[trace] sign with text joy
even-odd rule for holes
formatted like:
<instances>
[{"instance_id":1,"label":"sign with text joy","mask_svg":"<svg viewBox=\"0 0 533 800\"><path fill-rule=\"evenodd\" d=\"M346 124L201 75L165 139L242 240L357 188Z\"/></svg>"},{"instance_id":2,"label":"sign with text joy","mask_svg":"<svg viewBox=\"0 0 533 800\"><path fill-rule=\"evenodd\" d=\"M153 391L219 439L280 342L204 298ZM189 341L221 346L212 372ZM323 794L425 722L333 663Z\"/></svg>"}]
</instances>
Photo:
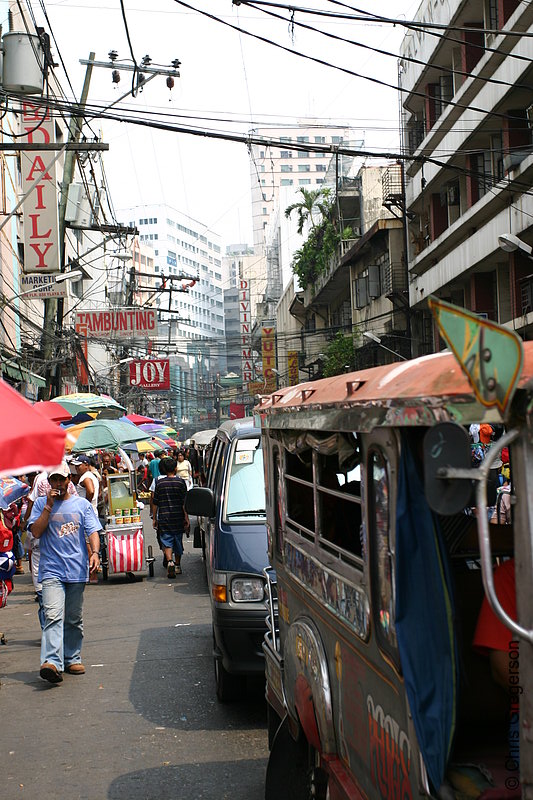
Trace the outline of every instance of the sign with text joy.
<instances>
[{"instance_id":1,"label":"sign with text joy","mask_svg":"<svg viewBox=\"0 0 533 800\"><path fill-rule=\"evenodd\" d=\"M168 359L153 359L151 360L134 360L129 365L130 378L129 382L131 386L137 386L141 388L153 390L170 390L170 364Z\"/></svg>"}]
</instances>

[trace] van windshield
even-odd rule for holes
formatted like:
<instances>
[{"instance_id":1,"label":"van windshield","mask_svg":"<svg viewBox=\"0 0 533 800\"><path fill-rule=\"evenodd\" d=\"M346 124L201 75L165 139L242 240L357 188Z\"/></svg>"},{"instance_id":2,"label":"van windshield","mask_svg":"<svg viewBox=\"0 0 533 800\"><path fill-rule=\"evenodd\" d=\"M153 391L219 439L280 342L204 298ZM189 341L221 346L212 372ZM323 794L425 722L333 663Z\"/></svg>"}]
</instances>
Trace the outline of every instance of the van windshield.
<instances>
[{"instance_id":1,"label":"van windshield","mask_svg":"<svg viewBox=\"0 0 533 800\"><path fill-rule=\"evenodd\" d=\"M263 455L260 444L260 438L238 439L232 450L230 473L225 516L228 521L241 521L265 519L265 497L263 463Z\"/></svg>"}]
</instances>

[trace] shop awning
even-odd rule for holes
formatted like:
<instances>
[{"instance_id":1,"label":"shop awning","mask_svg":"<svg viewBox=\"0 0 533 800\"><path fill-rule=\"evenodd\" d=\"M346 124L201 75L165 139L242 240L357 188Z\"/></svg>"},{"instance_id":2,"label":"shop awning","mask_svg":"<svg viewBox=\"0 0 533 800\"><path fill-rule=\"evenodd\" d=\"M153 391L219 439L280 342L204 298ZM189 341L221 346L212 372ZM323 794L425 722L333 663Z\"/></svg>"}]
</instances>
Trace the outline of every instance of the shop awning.
<instances>
[{"instance_id":1,"label":"shop awning","mask_svg":"<svg viewBox=\"0 0 533 800\"><path fill-rule=\"evenodd\" d=\"M43 388L47 385L45 379L13 361L9 359L2 359L0 366L0 369L2 373L7 375L14 380L21 381L32 384L39 388Z\"/></svg>"}]
</instances>

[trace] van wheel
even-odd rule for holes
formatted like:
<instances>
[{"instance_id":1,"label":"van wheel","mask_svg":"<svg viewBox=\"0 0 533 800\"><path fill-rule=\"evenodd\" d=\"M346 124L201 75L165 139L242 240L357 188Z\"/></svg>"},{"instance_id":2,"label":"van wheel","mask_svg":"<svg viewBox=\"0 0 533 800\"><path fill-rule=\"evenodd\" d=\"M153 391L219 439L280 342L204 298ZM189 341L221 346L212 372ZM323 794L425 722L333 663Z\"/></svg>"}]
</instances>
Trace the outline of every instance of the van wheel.
<instances>
[{"instance_id":1,"label":"van wheel","mask_svg":"<svg viewBox=\"0 0 533 800\"><path fill-rule=\"evenodd\" d=\"M281 797L286 797L292 800L311 800L312 796L310 782L309 745L301 732L297 742L292 738L289 728L287 716L278 728L273 741L267 768L265 786L265 800L277 800Z\"/></svg>"},{"instance_id":2,"label":"van wheel","mask_svg":"<svg viewBox=\"0 0 533 800\"><path fill-rule=\"evenodd\" d=\"M237 699L241 693L243 686L243 681L241 677L227 672L223 665L222 660L215 658L214 663L215 678L217 699L222 703L231 702Z\"/></svg>"}]
</instances>

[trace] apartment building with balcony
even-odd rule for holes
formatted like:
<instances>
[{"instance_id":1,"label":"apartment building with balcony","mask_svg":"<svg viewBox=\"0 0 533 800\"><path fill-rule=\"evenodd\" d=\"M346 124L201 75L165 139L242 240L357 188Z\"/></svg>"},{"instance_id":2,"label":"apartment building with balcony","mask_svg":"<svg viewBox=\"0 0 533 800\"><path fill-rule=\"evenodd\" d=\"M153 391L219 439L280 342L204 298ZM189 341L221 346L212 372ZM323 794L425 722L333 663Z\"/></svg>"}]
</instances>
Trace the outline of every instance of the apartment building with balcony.
<instances>
[{"instance_id":1,"label":"apartment building with balcony","mask_svg":"<svg viewBox=\"0 0 533 800\"><path fill-rule=\"evenodd\" d=\"M400 76L402 90L403 144L406 161L406 199L409 265L409 294L414 352L418 346L439 345L426 305L427 297L434 294L528 335L533 325L533 268L524 251L504 252L498 245L498 236L508 232L533 245L533 224L532 67L533 4L511 0L426 0L420 7L415 19L440 24L448 28L410 30L401 47Z\"/></svg>"}]
</instances>

